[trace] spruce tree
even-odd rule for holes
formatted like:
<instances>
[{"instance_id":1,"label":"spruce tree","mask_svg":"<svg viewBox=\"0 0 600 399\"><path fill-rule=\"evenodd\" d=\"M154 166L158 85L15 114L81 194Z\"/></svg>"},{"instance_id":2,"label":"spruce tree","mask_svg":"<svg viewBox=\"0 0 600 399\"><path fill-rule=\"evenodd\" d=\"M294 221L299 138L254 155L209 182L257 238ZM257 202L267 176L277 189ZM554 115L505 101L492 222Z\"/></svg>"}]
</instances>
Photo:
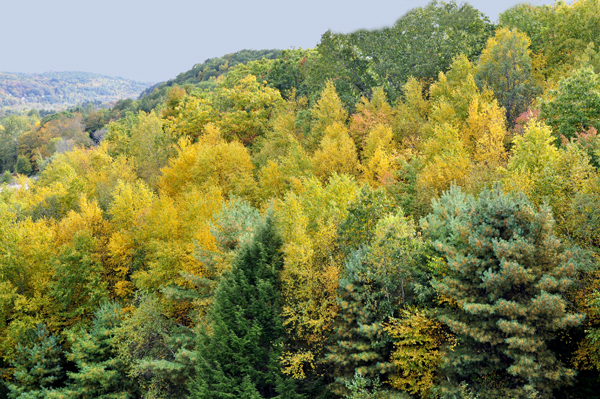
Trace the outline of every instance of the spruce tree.
<instances>
[{"instance_id":1,"label":"spruce tree","mask_svg":"<svg viewBox=\"0 0 600 399\"><path fill-rule=\"evenodd\" d=\"M384 322L393 315L393 310L383 305L386 291L381 280L365 255L366 250L362 249L354 252L346 259L344 274L339 283L339 296L338 303L340 307L336 322L335 329L326 359L334 368L335 383L331 385L331 390L339 394L347 393L346 386L358 373L368 379L377 379L393 367L389 361L389 357L393 346L392 338L387 335L384 330Z\"/></svg>"},{"instance_id":2,"label":"spruce tree","mask_svg":"<svg viewBox=\"0 0 600 399\"><path fill-rule=\"evenodd\" d=\"M355 251L348 256L339 282L338 295L339 311L336 318L335 331L331 339L327 361L333 365L336 382L331 388L339 394L348 391L344 388L358 374L370 381L385 380L387 374L395 368L389 359L393 348L393 339L385 330L385 325L397 314L400 307L414 303L416 298L414 287L419 275L416 265L420 261L423 248L420 238L416 234L412 221L405 217L401 209L397 209L397 214L379 215L379 219L369 232L369 245ZM350 225L349 221L357 221L356 215L363 216L370 213L374 216L376 209L387 209L382 206L372 206L376 201L369 201L367 211L363 213L358 212L359 203L354 209L355 215L350 214L344 225ZM347 229L354 232L358 229Z\"/></svg>"},{"instance_id":3,"label":"spruce tree","mask_svg":"<svg viewBox=\"0 0 600 399\"><path fill-rule=\"evenodd\" d=\"M561 363L551 348L560 331L581 324L585 316L571 312L563 295L572 284L578 269L577 254L559 241L553 233L553 219L548 207L543 207L538 210L522 195L512 196L503 193L500 186L481 192L478 198L466 196L456 186L433 203L433 213L421 221L424 231L447 261L446 275L433 283L441 298L448 304L439 317L456 336L456 345L445 353L443 368L450 385L441 387L443 391L456 392L460 384L468 384L481 399L507 397L514 398L539 397L551 397L553 389L572 381L575 372Z\"/></svg>"},{"instance_id":4,"label":"spruce tree","mask_svg":"<svg viewBox=\"0 0 600 399\"><path fill-rule=\"evenodd\" d=\"M12 383L7 384L10 392L7 396L12 399L39 398L45 398L48 393L58 386L64 375L64 371L61 365L62 361L62 348L56 336L47 330L46 325L38 324L35 329L28 332L20 343L16 346L14 358L11 362L14 373Z\"/></svg>"},{"instance_id":5,"label":"spruce tree","mask_svg":"<svg viewBox=\"0 0 600 399\"><path fill-rule=\"evenodd\" d=\"M280 249L282 242L275 230L273 221L269 216L263 225L257 230L253 239L240 248L231 270L224 275L215 294L213 308L209 316L210 326L200 331L198 339L196 377L190 384L191 398L205 399L246 398L296 398L294 381L282 374L279 363L282 339L285 332L281 317L281 291L279 274L283 264Z\"/></svg>"},{"instance_id":6,"label":"spruce tree","mask_svg":"<svg viewBox=\"0 0 600 399\"><path fill-rule=\"evenodd\" d=\"M116 345L116 334L125 316L120 306L115 303L104 303L95 313L93 322L89 331L83 329L76 333L72 331L68 333L68 339L71 345L70 353L67 358L75 364L77 371L68 373L69 382L66 388L54 392L51 398L82 398L125 399L134 397L136 389L131 378L127 373L127 366L122 358L118 356Z\"/></svg>"}]
</instances>

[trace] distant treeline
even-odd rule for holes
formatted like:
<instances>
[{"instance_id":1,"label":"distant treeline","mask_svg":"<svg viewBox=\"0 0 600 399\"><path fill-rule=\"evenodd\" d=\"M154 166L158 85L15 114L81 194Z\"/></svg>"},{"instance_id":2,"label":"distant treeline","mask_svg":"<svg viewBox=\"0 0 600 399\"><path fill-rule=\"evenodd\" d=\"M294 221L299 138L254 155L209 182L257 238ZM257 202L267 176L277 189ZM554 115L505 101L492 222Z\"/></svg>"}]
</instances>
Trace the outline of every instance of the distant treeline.
<instances>
[{"instance_id":1,"label":"distant treeline","mask_svg":"<svg viewBox=\"0 0 600 399\"><path fill-rule=\"evenodd\" d=\"M140 92L148 87L148 83L139 82L127 79L110 77L98 74L82 72L48 72L41 74L12 73L0 72L0 104L3 108L16 109L34 109L45 108L62 109L88 101L100 101L104 103L114 102L119 99L138 96Z\"/></svg>"}]
</instances>

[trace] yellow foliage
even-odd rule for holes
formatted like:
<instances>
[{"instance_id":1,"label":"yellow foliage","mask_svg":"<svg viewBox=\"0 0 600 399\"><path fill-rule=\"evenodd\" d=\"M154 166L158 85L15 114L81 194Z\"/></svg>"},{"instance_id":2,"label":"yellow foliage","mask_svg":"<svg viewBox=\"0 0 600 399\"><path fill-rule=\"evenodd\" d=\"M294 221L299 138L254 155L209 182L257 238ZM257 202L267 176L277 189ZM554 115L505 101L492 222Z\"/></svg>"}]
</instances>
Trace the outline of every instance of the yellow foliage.
<instances>
[{"instance_id":1,"label":"yellow foliage","mask_svg":"<svg viewBox=\"0 0 600 399\"><path fill-rule=\"evenodd\" d=\"M70 242L77 232L84 231L88 231L94 237L99 237L107 239L111 233L111 227L108 221L104 220L103 213L96 201L90 201L82 194L79 203L79 212L71 211L57 224L56 231L56 245L60 247Z\"/></svg>"},{"instance_id":2,"label":"yellow foliage","mask_svg":"<svg viewBox=\"0 0 600 399\"><path fill-rule=\"evenodd\" d=\"M498 166L502 165L506 162L507 156L505 146L505 142L507 135L505 124L505 116L503 110L499 107L495 101L491 103L482 102L480 98L475 98L469 107L469 111L465 126L465 131L462 137L466 140L465 144L472 154L475 161L481 163L488 165Z\"/></svg>"},{"instance_id":3,"label":"yellow foliage","mask_svg":"<svg viewBox=\"0 0 600 399\"><path fill-rule=\"evenodd\" d=\"M301 379L306 378L306 371L311 370L315 368L314 355L312 352L299 351L294 353L285 351L281 354L280 361L283 367L282 369L283 373L291 376L296 379Z\"/></svg>"},{"instance_id":4,"label":"yellow foliage","mask_svg":"<svg viewBox=\"0 0 600 399\"><path fill-rule=\"evenodd\" d=\"M515 170L538 171L556 161L559 154L558 148L553 144L555 140L549 127L534 119L532 119L525 128L525 132L523 136L516 136L513 141L514 144L511 158L508 165L510 170Z\"/></svg>"},{"instance_id":5,"label":"yellow foliage","mask_svg":"<svg viewBox=\"0 0 600 399\"><path fill-rule=\"evenodd\" d=\"M231 193L241 196L252 196L255 184L253 173L254 166L248 151L240 142L227 142L223 139L220 129L213 125L207 125L205 135L201 137L197 143L191 144L185 139L180 140L177 156L171 159L168 166L162 169L162 176L159 186L168 196L176 196L193 186L204 187L216 186L220 188L225 196Z\"/></svg>"},{"instance_id":6,"label":"yellow foliage","mask_svg":"<svg viewBox=\"0 0 600 399\"><path fill-rule=\"evenodd\" d=\"M309 147L314 148L321 142L323 136L326 132L326 128L335 124L345 125L348 116L347 112L344 108L342 103L338 96L335 88L332 82L328 81L325 88L322 93L320 98L312 109L311 114L313 118L313 123L311 127L311 134Z\"/></svg>"},{"instance_id":7,"label":"yellow foliage","mask_svg":"<svg viewBox=\"0 0 600 399\"><path fill-rule=\"evenodd\" d=\"M68 187L68 191L72 192L73 200L78 200L80 194L84 194L87 198L96 200L102 208L106 209L112 198L112 193L119 181L134 182L137 177L132 167L124 157L112 158L107 151L107 145L103 144L88 150L78 149L58 155L54 158L52 163L42 173L36 187L48 187L51 191L55 191L58 184Z\"/></svg>"},{"instance_id":8,"label":"yellow foliage","mask_svg":"<svg viewBox=\"0 0 600 399\"><path fill-rule=\"evenodd\" d=\"M267 165L259 171L259 182L260 198L265 199L284 196L283 195L288 187L283 174L278 164L269 160Z\"/></svg>"},{"instance_id":9,"label":"yellow foliage","mask_svg":"<svg viewBox=\"0 0 600 399\"><path fill-rule=\"evenodd\" d=\"M56 249L54 244L55 232L51 222L45 219L34 221L28 218L17 220L16 215L4 204L0 202L0 312L4 317L0 322L0 350L6 358L12 353L23 332L42 320L51 328L58 324L51 310L52 305L46 296L53 274L53 269L49 261L55 253Z\"/></svg>"},{"instance_id":10,"label":"yellow foliage","mask_svg":"<svg viewBox=\"0 0 600 399\"><path fill-rule=\"evenodd\" d=\"M468 191L476 192L502 175L507 162L506 143L507 133L504 111L493 98L492 93L486 90L480 91L477 87L473 74L474 67L465 56L459 56L454 61L450 69L446 74L440 73L438 81L430 87L430 106L429 121L423 128L426 133L419 146L424 158L423 167L417 178L417 189L420 201L428 203L431 198L439 195L454 182Z\"/></svg>"},{"instance_id":11,"label":"yellow foliage","mask_svg":"<svg viewBox=\"0 0 600 399\"><path fill-rule=\"evenodd\" d=\"M389 105L383 88L379 87L373 90L373 95L371 100L365 97L361 97L361 102L356 105L356 113L351 118L349 129L349 133L354 141L359 153L363 150L368 133L377 125L391 126L391 123L397 111Z\"/></svg>"},{"instance_id":12,"label":"yellow foliage","mask_svg":"<svg viewBox=\"0 0 600 399\"><path fill-rule=\"evenodd\" d=\"M394 143L392 130L390 127L380 124L378 124L371 130L367 136L363 154L365 159L370 159L374 154L378 147L384 152L391 153L395 151L395 143Z\"/></svg>"},{"instance_id":13,"label":"yellow foliage","mask_svg":"<svg viewBox=\"0 0 600 399\"><path fill-rule=\"evenodd\" d=\"M212 251L216 251L215 240L210 233L209 223L213 216L220 208L223 199L219 187L215 186L202 187L192 186L174 198L162 193L156 197L142 184L134 186L124 184L115 200L111 213L116 226L121 228L112 235L109 245L112 266L119 277L119 282L115 286L116 295L127 296L135 288L150 292L158 292L163 287L174 285L190 288L189 281L182 275L186 273L201 277L205 275L206 269L195 255L197 247ZM176 317L186 317L191 305L183 307L164 298L167 311L177 312ZM227 268L229 264L217 266Z\"/></svg>"},{"instance_id":14,"label":"yellow foliage","mask_svg":"<svg viewBox=\"0 0 600 399\"><path fill-rule=\"evenodd\" d=\"M109 210L115 230L120 231L130 229L139 224L141 219L148 210L152 202L153 194L146 184L140 181L134 184L119 181L116 188L113 201Z\"/></svg>"},{"instance_id":15,"label":"yellow foliage","mask_svg":"<svg viewBox=\"0 0 600 399\"><path fill-rule=\"evenodd\" d=\"M469 108L474 98L480 95L480 93L475 82L474 75L475 70L473 64L468 60L466 56L462 55L454 59L450 69L446 74L441 71L437 82L431 85L430 90L430 99L432 107L429 119L436 123L457 123L466 119L468 115ZM448 120L448 115L439 104L446 102L454 111L454 118ZM491 100L491 93L486 93L485 98Z\"/></svg>"},{"instance_id":16,"label":"yellow foliage","mask_svg":"<svg viewBox=\"0 0 600 399\"><path fill-rule=\"evenodd\" d=\"M316 176L325 181L334 174L347 174L353 176L357 176L361 167L358 161L355 144L350 137L347 128L342 124L337 122L325 128L325 134L320 144L320 148L316 151L313 158L314 172Z\"/></svg>"},{"instance_id":17,"label":"yellow foliage","mask_svg":"<svg viewBox=\"0 0 600 399\"><path fill-rule=\"evenodd\" d=\"M363 176L368 183L375 186L380 185L381 179L391 174L395 164L395 144L393 140L393 136L392 129L383 125L377 125L374 129L370 131L367 137L363 155L364 159L363 164Z\"/></svg>"},{"instance_id":18,"label":"yellow foliage","mask_svg":"<svg viewBox=\"0 0 600 399\"><path fill-rule=\"evenodd\" d=\"M430 112L430 103L424 96L424 85L412 76L403 87L404 100L399 102L396 107L396 113L393 120L394 132L398 141L403 143L407 147L419 141L423 133L424 128L427 123L427 118Z\"/></svg>"},{"instance_id":19,"label":"yellow foliage","mask_svg":"<svg viewBox=\"0 0 600 399\"><path fill-rule=\"evenodd\" d=\"M258 82L255 75L247 75L238 82L233 88L221 87L215 91L214 105L216 109L220 111L220 117L215 123L222 131L227 140L238 140L245 145L251 144L257 137L261 137L267 132L271 115L285 105L278 90L267 87L265 83Z\"/></svg>"},{"instance_id":20,"label":"yellow foliage","mask_svg":"<svg viewBox=\"0 0 600 399\"><path fill-rule=\"evenodd\" d=\"M449 188L453 181L462 186L468 177L470 162L470 158L468 153L464 146L457 129L452 126L444 123L443 125L434 127L433 136L424 143L424 155L426 158L426 165L419 175L418 180L419 189L423 192L433 194L433 196L438 196L445 190Z\"/></svg>"},{"instance_id":21,"label":"yellow foliage","mask_svg":"<svg viewBox=\"0 0 600 399\"><path fill-rule=\"evenodd\" d=\"M286 155L290 148L300 144L296 137L295 116L292 112L282 112L273 120L273 129L265 134L265 136L258 140L254 146L259 150L254 153L254 161L257 165L262 166L266 165L270 161L274 161Z\"/></svg>"},{"instance_id":22,"label":"yellow foliage","mask_svg":"<svg viewBox=\"0 0 600 399\"><path fill-rule=\"evenodd\" d=\"M168 113L164 115L167 119L164 124L169 137L174 141L184 138L193 141L204 133L204 128L208 123L213 123L219 119L219 113L214 107L211 98L199 98L193 95L189 95L182 98Z\"/></svg>"},{"instance_id":23,"label":"yellow foliage","mask_svg":"<svg viewBox=\"0 0 600 399\"><path fill-rule=\"evenodd\" d=\"M427 316L424 311L416 309L404 310L403 318L393 320L384 328L394 339L394 350L391 355L391 360L396 368L396 372L389 379L390 385L399 390L414 394L425 395L433 387L437 373L437 369L441 362L442 358L440 347L448 338L439 322Z\"/></svg>"},{"instance_id":24,"label":"yellow foliage","mask_svg":"<svg viewBox=\"0 0 600 399\"><path fill-rule=\"evenodd\" d=\"M337 298L337 290L339 275L342 265L342 258L337 241L337 225L346 217L348 204L353 202L359 192L359 186L349 177L333 175L327 186L323 186L317 179L312 179L305 182L302 190L297 193L288 193L280 205L276 209L280 232L284 241L283 250L285 261L282 273L285 323L293 338L294 342L284 355L283 363L287 372L298 377L322 360L324 347L338 309Z\"/></svg>"}]
</instances>

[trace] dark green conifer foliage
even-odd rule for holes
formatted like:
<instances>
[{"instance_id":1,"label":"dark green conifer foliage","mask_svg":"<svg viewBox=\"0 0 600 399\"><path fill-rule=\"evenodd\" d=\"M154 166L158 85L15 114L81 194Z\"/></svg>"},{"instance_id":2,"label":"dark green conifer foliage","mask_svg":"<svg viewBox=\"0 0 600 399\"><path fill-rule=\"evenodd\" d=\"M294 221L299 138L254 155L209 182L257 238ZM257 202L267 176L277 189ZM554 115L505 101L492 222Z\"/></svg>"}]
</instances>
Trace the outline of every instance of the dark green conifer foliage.
<instances>
[{"instance_id":1,"label":"dark green conifer foliage","mask_svg":"<svg viewBox=\"0 0 600 399\"><path fill-rule=\"evenodd\" d=\"M454 187L433 203L433 213L421 221L424 231L447 261L447 275L433 283L437 291L449 304L439 317L456 335L458 346L446 352L443 366L451 385L443 388L451 392L461 383L467 383L481 399L507 397L523 398L538 393L540 397L551 397L553 389L572 381L575 372L561 363L548 347L560 331L581 324L585 316L569 312L563 294L572 284L578 269L577 253L565 247L553 234L553 220L549 208L543 206L539 211L522 195L513 197L503 193L500 186L481 192L478 198L464 195L458 188Z\"/></svg>"},{"instance_id":2,"label":"dark green conifer foliage","mask_svg":"<svg viewBox=\"0 0 600 399\"><path fill-rule=\"evenodd\" d=\"M68 332L68 338L71 344L71 349L68 359L76 364L77 371L68 373L69 381L67 388L61 390L51 397L60 398L78 398L125 399L134 397L135 389L131 378L127 373L127 367L123 359L117 355L116 338L116 332L121 325L125 315L119 305L115 303L105 303L95 312L95 316L89 331L82 330L77 333L73 332Z\"/></svg>"},{"instance_id":3,"label":"dark green conifer foliage","mask_svg":"<svg viewBox=\"0 0 600 399\"><path fill-rule=\"evenodd\" d=\"M331 389L338 394L347 393L346 386L358 373L366 378L377 380L393 367L389 360L393 345L392 339L384 332L384 323L388 318L393 316L394 309L382 305L386 304L386 290L381 280L366 257L366 250L362 249L351 253L345 263L345 269L343 277L339 281L339 309L335 330L326 360L333 365L336 382L332 385Z\"/></svg>"},{"instance_id":4,"label":"dark green conifer foliage","mask_svg":"<svg viewBox=\"0 0 600 399\"><path fill-rule=\"evenodd\" d=\"M10 392L8 396L12 399L22 399L45 398L48 392L58 385L62 378L64 373L61 365L62 361L62 348L56 336L49 332L44 324L38 324L34 330L29 332L17 346L15 352L15 356L11 363L14 370L14 379L8 386Z\"/></svg>"},{"instance_id":5,"label":"dark green conifer foliage","mask_svg":"<svg viewBox=\"0 0 600 399\"><path fill-rule=\"evenodd\" d=\"M198 340L196 377L190 385L191 398L206 399L245 398L249 399L268 398L297 398L294 382L281 373L279 362L282 339L285 331L280 316L281 306L279 273L283 263L280 251L282 241L276 233L272 218L268 217L264 225L257 230L253 239L240 248L230 272L224 275L215 294L213 308L209 318L212 323L211 328L200 331Z\"/></svg>"}]
</instances>

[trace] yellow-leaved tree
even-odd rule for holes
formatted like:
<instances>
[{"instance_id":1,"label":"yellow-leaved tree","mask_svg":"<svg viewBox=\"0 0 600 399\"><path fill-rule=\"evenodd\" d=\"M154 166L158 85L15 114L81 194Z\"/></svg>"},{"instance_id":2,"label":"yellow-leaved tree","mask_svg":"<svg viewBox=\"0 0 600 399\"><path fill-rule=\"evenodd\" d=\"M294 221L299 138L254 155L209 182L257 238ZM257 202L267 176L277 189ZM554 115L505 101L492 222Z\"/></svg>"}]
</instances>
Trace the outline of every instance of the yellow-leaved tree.
<instances>
[{"instance_id":1,"label":"yellow-leaved tree","mask_svg":"<svg viewBox=\"0 0 600 399\"><path fill-rule=\"evenodd\" d=\"M361 166L358 160L355 144L349 135L346 126L338 122L335 122L325 128L325 134L321 141L318 149L312 158L315 175L324 182L334 174L346 174L352 176L358 176Z\"/></svg>"},{"instance_id":2,"label":"yellow-leaved tree","mask_svg":"<svg viewBox=\"0 0 600 399\"><path fill-rule=\"evenodd\" d=\"M311 110L311 116L313 119L310 132L310 137L308 137L308 148L315 149L321 141L326 132L326 128L335 124L345 125L348 117L348 113L344 108L333 83L329 80L319 99Z\"/></svg>"},{"instance_id":3,"label":"yellow-leaved tree","mask_svg":"<svg viewBox=\"0 0 600 399\"><path fill-rule=\"evenodd\" d=\"M220 113L220 118L214 123L221 128L226 140L238 140L245 145L252 145L256 138L261 137L267 132L271 118L278 110L284 106L284 102L278 90L266 86L266 82L258 82L255 75L249 75L243 78L232 87L218 87L214 94L213 104L216 110Z\"/></svg>"},{"instance_id":4,"label":"yellow-leaved tree","mask_svg":"<svg viewBox=\"0 0 600 399\"><path fill-rule=\"evenodd\" d=\"M60 321L53 317L51 302L47 296L53 277L53 269L50 262L55 253L54 239L55 231L50 221L46 219L40 219L35 221L28 217L20 218L14 208L0 201L0 317L0 350L5 358L10 359L22 335L38 323L43 322L47 323L51 329L56 328Z\"/></svg>"},{"instance_id":5,"label":"yellow-leaved tree","mask_svg":"<svg viewBox=\"0 0 600 399\"><path fill-rule=\"evenodd\" d=\"M213 186L221 188L223 195L235 194L242 197L253 198L255 186L253 175L254 166L248 151L239 141L226 142L218 126L208 124L204 135L200 137L197 143L191 143L185 139L181 139L178 144L177 155L172 158L166 167L162 169L162 175L159 185L160 189L170 196L174 197L184 192L190 187L196 186L209 187Z\"/></svg>"},{"instance_id":6,"label":"yellow-leaved tree","mask_svg":"<svg viewBox=\"0 0 600 399\"><path fill-rule=\"evenodd\" d=\"M291 340L285 349L282 360L285 372L299 378L304 378L322 365L325 346L338 310L337 297L338 278L342 267L343 255L340 250L337 238L338 224L346 218L348 204L352 203L360 191L359 186L351 177L334 174L326 186L314 178L306 181L298 193L289 192L276 208L276 213L280 231L284 241L283 250L285 262L282 274L284 303L283 312L286 327L290 334Z\"/></svg>"},{"instance_id":7,"label":"yellow-leaved tree","mask_svg":"<svg viewBox=\"0 0 600 399\"><path fill-rule=\"evenodd\" d=\"M395 168L396 148L396 144L393 137L393 133L391 127L381 124L377 124L374 128L370 130L366 138L363 153L363 177L370 185L375 186L380 185L382 181L392 178L392 173Z\"/></svg>"},{"instance_id":8,"label":"yellow-leaved tree","mask_svg":"<svg viewBox=\"0 0 600 399\"><path fill-rule=\"evenodd\" d=\"M380 125L391 127L396 111L389 105L383 88L379 87L373 90L371 100L363 96L360 101L356 106L356 113L352 115L350 119L349 132L356 145L359 155L362 161L362 152L369 134L376 126Z\"/></svg>"},{"instance_id":9,"label":"yellow-leaved tree","mask_svg":"<svg viewBox=\"0 0 600 399\"><path fill-rule=\"evenodd\" d=\"M507 134L504 113L488 90L479 90L474 79L475 68L465 56L455 58L450 70L446 74L440 73L439 80L430 87L430 111L428 123L424 127L424 138L419 146L423 157L423 167L416 178L420 200L428 203L431 198L439 195L454 182L471 192L477 192L487 184L501 176L506 165L507 157L506 148Z\"/></svg>"}]
</instances>

